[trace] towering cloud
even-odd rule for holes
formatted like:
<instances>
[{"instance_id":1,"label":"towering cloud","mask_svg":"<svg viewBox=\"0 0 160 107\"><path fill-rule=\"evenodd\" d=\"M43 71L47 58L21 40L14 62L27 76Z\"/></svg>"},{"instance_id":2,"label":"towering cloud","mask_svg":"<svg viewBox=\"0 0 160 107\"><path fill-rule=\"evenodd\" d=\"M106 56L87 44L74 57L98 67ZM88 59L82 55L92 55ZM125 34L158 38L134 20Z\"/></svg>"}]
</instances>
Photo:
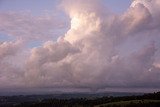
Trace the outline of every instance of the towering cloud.
<instances>
[{"instance_id":1,"label":"towering cloud","mask_svg":"<svg viewBox=\"0 0 160 107\"><path fill-rule=\"evenodd\" d=\"M89 89L94 90L112 88L160 88L160 65L160 46L159 42L160 38L160 21L159 23L160 15L160 4L159 0L134 0L130 7L121 15L114 14L106 10L106 9L99 0L63 0L61 5L70 18L70 28L63 36L59 37L57 41L46 41L42 46L29 49L24 49L27 55L22 55L25 61L19 66L14 66L14 69L5 69L12 64L5 66L4 67L2 61L10 60L10 56L17 58L15 54L19 54L18 50L19 50L17 43L4 43L0 44L0 58L4 58L0 63L1 70L0 75L0 88L8 87L13 88L16 84L17 87L34 88L38 89L41 88L62 89L66 88L73 89ZM1 25L0 28L7 27L7 19L5 26ZM15 84L13 83L10 80L14 80ZM38 29L31 29L35 31ZM4 86L2 82L6 83ZM43 28L45 28L46 24ZM47 34L46 32L42 32Z\"/></svg>"}]
</instances>

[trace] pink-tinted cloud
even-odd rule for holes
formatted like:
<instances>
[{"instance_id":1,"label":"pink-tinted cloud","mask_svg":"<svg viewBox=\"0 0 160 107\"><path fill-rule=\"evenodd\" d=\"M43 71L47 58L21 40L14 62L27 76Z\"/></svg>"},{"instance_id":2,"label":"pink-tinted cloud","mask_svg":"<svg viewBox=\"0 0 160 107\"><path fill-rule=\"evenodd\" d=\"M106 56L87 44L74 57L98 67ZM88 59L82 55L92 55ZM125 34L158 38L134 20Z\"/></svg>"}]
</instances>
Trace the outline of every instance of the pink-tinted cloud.
<instances>
[{"instance_id":1,"label":"pink-tinted cloud","mask_svg":"<svg viewBox=\"0 0 160 107\"><path fill-rule=\"evenodd\" d=\"M43 12L45 13L39 16L34 16L29 12L25 12L25 11L23 12L0 12L0 32L7 35L17 37L15 38L26 40L42 40L55 39L55 36L56 38L58 34L58 30L62 30L67 27L67 22L63 21L63 18L57 18L58 15L51 13Z\"/></svg>"},{"instance_id":2,"label":"pink-tinted cloud","mask_svg":"<svg viewBox=\"0 0 160 107\"><path fill-rule=\"evenodd\" d=\"M94 90L112 88L160 88L160 70L158 57L160 57L157 53L160 51L160 47L158 41L160 34L160 24L158 19L160 18L159 11L160 4L158 0L135 0L128 9L127 11L120 15L112 14L106 10L98 0L89 0L85 1L81 0L76 1L72 0L63 0L62 5L71 19L70 29L61 37L56 41L46 41L42 46L29 49L23 48L23 52L27 50L27 55L23 55L20 57L25 57L24 60L25 60L21 66L14 66L14 68L6 69L8 66L12 67L10 62L7 66L0 65L2 69L0 80L0 88L9 87L14 88L14 86L24 88L51 88L62 89L69 88L82 89L80 88ZM18 45L14 46L10 45L12 42L5 46L3 42L0 46L0 57L4 58L4 62L8 60L3 57L7 57L21 53L15 49ZM45 29L50 29L49 24L40 24L40 28L28 28L36 32L41 32L47 35L49 34L43 31ZM26 33L26 37L36 37L34 33L24 29ZM0 28L4 27L8 28L11 22L8 19ZM28 24L28 20L26 23L22 17L23 25ZM16 27L14 27L17 33L20 30ZM39 23L43 23L44 20L38 20ZM16 25L19 21L14 23L10 25ZM7 85L3 85L2 80ZM123 48L127 46L127 50ZM18 56L14 56L15 60ZM11 79L14 83L10 83ZM58 25L54 28L59 28ZM11 77L15 75L15 78ZM17 72L12 72L13 70Z\"/></svg>"}]
</instances>

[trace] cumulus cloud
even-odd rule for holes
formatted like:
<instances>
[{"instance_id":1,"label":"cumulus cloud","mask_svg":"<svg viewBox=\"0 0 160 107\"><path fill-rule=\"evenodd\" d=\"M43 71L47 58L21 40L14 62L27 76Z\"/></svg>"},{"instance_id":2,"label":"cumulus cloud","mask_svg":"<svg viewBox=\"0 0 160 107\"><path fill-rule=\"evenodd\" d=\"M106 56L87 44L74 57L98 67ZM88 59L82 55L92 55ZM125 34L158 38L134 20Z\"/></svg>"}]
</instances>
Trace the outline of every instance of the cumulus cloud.
<instances>
[{"instance_id":1,"label":"cumulus cloud","mask_svg":"<svg viewBox=\"0 0 160 107\"><path fill-rule=\"evenodd\" d=\"M13 70L18 72L11 72L11 70L6 70L5 72L1 72L0 80L8 83L5 87L0 81L0 88L7 87L7 85L14 88L10 80L14 80L17 87L34 88L57 88L62 89L67 88L74 89L89 89L94 90L112 88L160 88L160 78L159 80L160 73L159 60L158 60L160 48L159 40L160 34L160 24L158 20L160 18L159 11L160 4L158 0L134 0L130 7L123 14L119 15L113 14L108 11L106 13L105 7L103 7L99 0L89 0L85 1L81 0L73 1L75 0L63 0L62 5L61 5L69 16L71 20L70 29L61 37L56 41L46 41L42 46L29 49L22 65L14 68ZM18 53L15 47L20 46L12 43L2 43L0 46L0 58L4 58ZM44 31L51 29L42 24L42 28L39 30L32 28L34 27L28 28L35 32L39 31L47 35L49 34ZM0 28L9 27L8 22L9 18ZM26 36L31 34L34 38L35 34L26 30ZM0 66L2 69L6 69L5 66ZM13 25L19 23L18 19ZM16 32L17 31L21 30L15 27ZM28 24L28 20L27 22L22 24ZM15 75L15 78L11 77ZM23 58L25 55L22 55Z\"/></svg>"},{"instance_id":2,"label":"cumulus cloud","mask_svg":"<svg viewBox=\"0 0 160 107\"><path fill-rule=\"evenodd\" d=\"M22 47L23 47L22 42L23 41L17 40L17 41L5 42L0 43L0 69L1 67L0 74L0 82L1 80L0 84L1 88L6 88L10 86L14 87L14 86L18 85L16 86L20 85L20 81L19 81L21 77L22 73L20 69L21 63L23 63L23 59L21 60L17 57L19 57L23 56L18 53L20 52Z\"/></svg>"},{"instance_id":3,"label":"cumulus cloud","mask_svg":"<svg viewBox=\"0 0 160 107\"><path fill-rule=\"evenodd\" d=\"M4 42L0 43L0 58L1 60L7 56L14 55L17 51L20 46L18 45L20 45L20 41L15 41L17 42Z\"/></svg>"}]
</instances>

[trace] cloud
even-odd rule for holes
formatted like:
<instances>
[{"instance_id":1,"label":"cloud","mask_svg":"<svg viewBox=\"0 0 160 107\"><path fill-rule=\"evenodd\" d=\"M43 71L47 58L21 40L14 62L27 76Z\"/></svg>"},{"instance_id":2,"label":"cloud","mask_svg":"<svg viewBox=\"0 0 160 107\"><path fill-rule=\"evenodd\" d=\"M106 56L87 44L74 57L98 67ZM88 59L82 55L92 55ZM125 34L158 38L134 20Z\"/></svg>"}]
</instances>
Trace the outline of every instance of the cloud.
<instances>
[{"instance_id":1,"label":"cloud","mask_svg":"<svg viewBox=\"0 0 160 107\"><path fill-rule=\"evenodd\" d=\"M52 13L48 13L46 12L43 14L38 16L34 16L29 12L23 11L25 12L0 12L0 24L1 22L0 29L1 33L11 36L13 36L19 39L28 40L43 40L54 39L58 36L57 35L59 36L59 31L60 29L63 30L66 28L67 28L67 22L66 24L63 20L63 18L57 18L58 15Z\"/></svg>"},{"instance_id":2,"label":"cloud","mask_svg":"<svg viewBox=\"0 0 160 107\"><path fill-rule=\"evenodd\" d=\"M20 80L22 76L23 72L21 72L21 67L20 67L23 62L23 59L21 60L18 59L21 58L22 55L18 53L23 50L22 49L23 45L22 46L22 41L18 40L17 41L3 42L0 44L0 69L1 67L0 74L0 82L1 80L0 84L1 88L6 88L12 86L12 87L17 86L19 86L21 84ZM19 61L21 62L18 62Z\"/></svg>"},{"instance_id":3,"label":"cloud","mask_svg":"<svg viewBox=\"0 0 160 107\"><path fill-rule=\"evenodd\" d=\"M150 27L154 27L154 29L159 28L160 22L159 24L158 20L160 16L160 13L159 8L160 2L157 0L134 0L132 4L131 3L131 7L134 7L138 5L142 5L146 7L152 16L152 25L151 23Z\"/></svg>"},{"instance_id":4,"label":"cloud","mask_svg":"<svg viewBox=\"0 0 160 107\"><path fill-rule=\"evenodd\" d=\"M20 41L15 41L17 42L4 42L0 43L0 58L1 60L6 57L9 56L11 56L15 54L16 53L20 46L18 45L20 45Z\"/></svg>"},{"instance_id":5,"label":"cloud","mask_svg":"<svg viewBox=\"0 0 160 107\"><path fill-rule=\"evenodd\" d=\"M98 0L90 0L84 1L80 0L76 1L70 0L63 0L62 5L71 19L70 29L61 37L56 41L47 41L41 46L30 49L22 49L28 52L26 56L22 54L23 59L25 60L22 65L15 68L16 73L10 70L6 70L7 73L2 72L0 79L9 84L5 86L1 82L0 88L9 86L14 88L10 80L14 80L17 87L43 89L47 88L56 89L64 89L68 88L73 89L84 89L95 90L111 88L160 88L159 82L160 70L158 57L159 57L160 46L159 43L160 30L158 18L160 16L158 11L160 4L158 0L135 0L128 9L127 11L120 15L113 14L106 10ZM39 25L41 29L32 27L33 33L24 29L27 32L26 37L35 37L34 34L39 31L48 35L48 29L50 29L50 24L42 24L43 21L49 21L42 18ZM14 55L14 53L19 54L13 46L1 44L2 56L0 53L0 58L6 56ZM11 22L7 20L0 28L9 27ZM28 24L28 21L24 22L24 18L17 18L22 20L24 25ZM17 19L13 25L20 23ZM16 32L21 30L15 27ZM9 52L13 49L16 52ZM55 28L59 29L58 24ZM34 19L31 19L35 24ZM13 44L12 42L6 44ZM15 78L11 76L16 75ZM13 58L16 59L17 55ZM14 34L18 36L20 34ZM5 69L4 65L3 69Z\"/></svg>"}]
</instances>

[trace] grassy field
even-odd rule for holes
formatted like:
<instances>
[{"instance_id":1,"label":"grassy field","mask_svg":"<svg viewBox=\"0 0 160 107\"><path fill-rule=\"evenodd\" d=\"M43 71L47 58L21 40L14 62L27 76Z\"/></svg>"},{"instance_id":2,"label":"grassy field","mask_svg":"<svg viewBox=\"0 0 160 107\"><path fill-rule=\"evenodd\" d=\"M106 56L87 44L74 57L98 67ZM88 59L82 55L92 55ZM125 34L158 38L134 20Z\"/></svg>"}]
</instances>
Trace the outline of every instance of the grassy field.
<instances>
[{"instance_id":1,"label":"grassy field","mask_svg":"<svg viewBox=\"0 0 160 107\"><path fill-rule=\"evenodd\" d=\"M140 107L138 106L143 107L147 107L145 106L149 107L153 107L151 106L156 107L160 107L160 106L156 106L159 105L160 105L160 100L132 100L130 101L125 101L115 102L99 105L94 106L97 107L135 107L133 106L137 107L136 106Z\"/></svg>"}]
</instances>

